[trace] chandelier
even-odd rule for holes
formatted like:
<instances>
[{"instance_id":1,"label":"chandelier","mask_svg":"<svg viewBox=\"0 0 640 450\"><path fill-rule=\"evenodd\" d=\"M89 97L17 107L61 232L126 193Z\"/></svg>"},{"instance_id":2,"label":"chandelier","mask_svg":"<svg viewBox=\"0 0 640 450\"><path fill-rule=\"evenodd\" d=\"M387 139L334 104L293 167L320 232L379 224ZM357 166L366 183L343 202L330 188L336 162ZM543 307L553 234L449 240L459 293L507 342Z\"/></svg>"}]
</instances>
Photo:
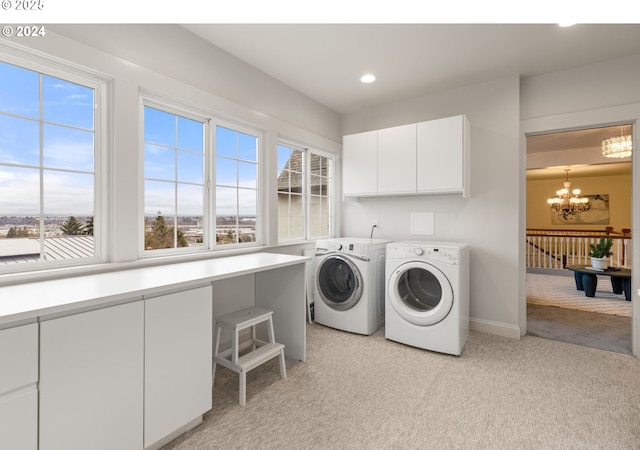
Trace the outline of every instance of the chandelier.
<instances>
[{"instance_id":1,"label":"chandelier","mask_svg":"<svg viewBox=\"0 0 640 450\"><path fill-rule=\"evenodd\" d=\"M551 211L567 220L574 218L581 212L586 211L590 208L589 199L584 197L580 197L581 189L576 189L570 190L571 183L568 178L569 169L564 169L566 176L564 183L564 188L557 191L556 192L557 197L550 198L546 201L550 206Z\"/></svg>"},{"instance_id":2,"label":"chandelier","mask_svg":"<svg viewBox=\"0 0 640 450\"><path fill-rule=\"evenodd\" d=\"M609 158L623 158L628 157L632 155L632 140L631 135L620 135L622 136L606 139L602 141L602 156Z\"/></svg>"}]
</instances>

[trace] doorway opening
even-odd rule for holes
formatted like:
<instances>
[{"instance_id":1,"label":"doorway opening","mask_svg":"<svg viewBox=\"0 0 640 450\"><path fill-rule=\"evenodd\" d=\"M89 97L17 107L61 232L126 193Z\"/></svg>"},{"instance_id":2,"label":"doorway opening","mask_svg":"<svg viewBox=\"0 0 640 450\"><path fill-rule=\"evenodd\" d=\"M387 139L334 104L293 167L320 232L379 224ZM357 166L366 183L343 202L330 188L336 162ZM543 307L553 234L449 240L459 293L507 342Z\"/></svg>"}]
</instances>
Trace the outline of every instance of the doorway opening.
<instances>
[{"instance_id":1,"label":"doorway opening","mask_svg":"<svg viewBox=\"0 0 640 450\"><path fill-rule=\"evenodd\" d=\"M610 258L612 269L618 268L631 269L632 167L632 155L614 159L603 155L603 140L633 135L632 123L529 135L526 136L527 185L526 190L527 258L527 334L632 355L632 330L631 301L627 301L624 294L615 294L609 276L601 274L596 275L597 288L594 297L586 297L584 291L578 290L575 275L567 266L590 266L589 248L602 237L614 240L613 254Z\"/></svg>"}]
</instances>

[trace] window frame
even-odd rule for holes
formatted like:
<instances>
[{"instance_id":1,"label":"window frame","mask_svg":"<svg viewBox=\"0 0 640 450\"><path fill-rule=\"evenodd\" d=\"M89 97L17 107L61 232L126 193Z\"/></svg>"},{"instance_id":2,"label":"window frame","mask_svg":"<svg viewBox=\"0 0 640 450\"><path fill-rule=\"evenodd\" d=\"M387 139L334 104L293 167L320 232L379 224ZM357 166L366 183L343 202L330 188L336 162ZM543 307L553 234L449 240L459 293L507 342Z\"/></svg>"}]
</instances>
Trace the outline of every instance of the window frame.
<instances>
[{"instance_id":1,"label":"window frame","mask_svg":"<svg viewBox=\"0 0 640 450\"><path fill-rule=\"evenodd\" d=\"M112 86L112 80L96 72L53 58L46 57L13 48L2 47L0 53L0 61L4 63L37 73L39 77L46 76L56 78L91 89L94 93L93 103L93 166L93 256L63 259L51 261L42 260L0 266L0 274L24 273L61 268L69 268L104 263L107 259L109 237L107 224L109 220L108 210L109 184L107 175L110 159L109 137L111 132L111 122L108 115L111 106L109 94ZM49 122L39 116L36 120L40 129ZM41 205L45 195L44 190L40 186L39 201ZM38 171L45 170L42 159L38 163ZM39 108L42 102L42 92L39 94ZM77 173L73 170L61 170L64 172Z\"/></svg>"},{"instance_id":2,"label":"window frame","mask_svg":"<svg viewBox=\"0 0 640 450\"><path fill-rule=\"evenodd\" d=\"M211 193L209 176L211 163L211 120L206 113L194 107L190 107L180 102L166 99L147 92L141 92L139 96L139 116L140 120L139 135L139 179L140 205L138 231L138 255L140 259L145 259L172 255L191 254L206 252L212 250L211 246L210 235L207 231L210 227L209 222L210 201ZM145 125L144 118L146 106L150 108L203 123L204 127L203 145L204 143L203 169L203 245L199 247L177 247L165 249L145 249L145 184L146 180L145 173ZM174 185L179 181L175 180Z\"/></svg>"},{"instance_id":3,"label":"window frame","mask_svg":"<svg viewBox=\"0 0 640 450\"><path fill-rule=\"evenodd\" d=\"M264 209L265 189L263 185L263 151L265 138L264 131L256 127L220 117L210 111L153 93L141 89L139 95L139 183L140 196L138 218L138 259L145 259L172 256L185 256L206 253L213 253L230 250L260 247L264 245L265 232L261 213ZM205 123L204 171L203 178L204 185L203 214L203 247L179 247L175 248L146 250L144 246L145 194L144 184L146 180L144 173L144 107L148 107ZM216 242L216 230L217 226L216 215L216 130L218 126L256 137L257 141L256 166L256 224L255 241L221 245Z\"/></svg>"},{"instance_id":4,"label":"window frame","mask_svg":"<svg viewBox=\"0 0 640 450\"><path fill-rule=\"evenodd\" d=\"M213 117L211 121L212 149L210 180L212 211L211 221L213 225L210 229L211 234L212 250L217 251L229 250L263 246L265 234L263 216L262 212L265 207L266 197L265 193L266 189L263 182L263 174L265 169L263 161L265 138L264 131L254 127L225 119ZM216 239L217 233L217 214L216 196L217 180L215 180L217 151L215 147L217 126L245 134L255 136L257 140L256 159L256 222L255 241L249 242L240 242L232 244L218 244Z\"/></svg>"},{"instance_id":5,"label":"window frame","mask_svg":"<svg viewBox=\"0 0 640 450\"><path fill-rule=\"evenodd\" d=\"M277 234L278 244L282 245L300 243L308 241L314 241L318 239L329 238L335 236L335 202L336 182L335 178L336 162L336 155L332 153L319 149L298 144L294 142L283 139L279 139L276 147L283 146L302 152L303 165L302 170L302 198L304 214L303 217L303 236L299 238L280 240L279 229ZM311 175L311 155L314 154L326 158L330 161L330 165L327 176L328 180L327 197L329 201L329 224L328 222L329 231L328 235L311 236ZM279 227L279 211L275 211L278 218L277 222ZM276 185L276 197L279 191ZM276 172L276 184L278 176Z\"/></svg>"}]
</instances>

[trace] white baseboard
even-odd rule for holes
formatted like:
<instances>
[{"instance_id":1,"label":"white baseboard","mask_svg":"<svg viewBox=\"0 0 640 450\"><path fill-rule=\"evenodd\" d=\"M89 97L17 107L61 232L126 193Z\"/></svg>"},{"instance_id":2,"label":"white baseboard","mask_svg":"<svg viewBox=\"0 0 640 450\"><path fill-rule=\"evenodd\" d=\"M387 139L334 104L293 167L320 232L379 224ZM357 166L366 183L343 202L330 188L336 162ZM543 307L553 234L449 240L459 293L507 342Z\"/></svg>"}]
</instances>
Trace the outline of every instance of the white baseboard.
<instances>
[{"instance_id":1,"label":"white baseboard","mask_svg":"<svg viewBox=\"0 0 640 450\"><path fill-rule=\"evenodd\" d=\"M470 318L469 325L470 330L516 339L521 339L520 327L512 325L496 322L475 318Z\"/></svg>"}]
</instances>

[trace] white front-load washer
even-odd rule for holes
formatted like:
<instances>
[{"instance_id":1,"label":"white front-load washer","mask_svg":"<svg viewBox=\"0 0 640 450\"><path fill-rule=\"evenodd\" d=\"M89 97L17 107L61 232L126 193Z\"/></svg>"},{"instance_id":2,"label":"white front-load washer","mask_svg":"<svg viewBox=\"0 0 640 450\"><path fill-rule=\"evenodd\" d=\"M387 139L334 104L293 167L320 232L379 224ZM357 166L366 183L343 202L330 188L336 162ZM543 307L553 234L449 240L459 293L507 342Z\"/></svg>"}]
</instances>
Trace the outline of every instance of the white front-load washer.
<instances>
[{"instance_id":1,"label":"white front-load washer","mask_svg":"<svg viewBox=\"0 0 640 450\"><path fill-rule=\"evenodd\" d=\"M384 308L385 308L384 280L386 244L391 241L382 239L348 238L335 238L316 241L314 307L314 318L316 323L345 331L366 335L370 335L383 326L385 318Z\"/></svg>"},{"instance_id":2,"label":"white front-load washer","mask_svg":"<svg viewBox=\"0 0 640 450\"><path fill-rule=\"evenodd\" d=\"M469 246L462 243L418 241L403 241L388 244L385 263L386 303L385 337L390 340L428 350L455 355L461 355L468 336L469 326Z\"/></svg>"}]
</instances>

